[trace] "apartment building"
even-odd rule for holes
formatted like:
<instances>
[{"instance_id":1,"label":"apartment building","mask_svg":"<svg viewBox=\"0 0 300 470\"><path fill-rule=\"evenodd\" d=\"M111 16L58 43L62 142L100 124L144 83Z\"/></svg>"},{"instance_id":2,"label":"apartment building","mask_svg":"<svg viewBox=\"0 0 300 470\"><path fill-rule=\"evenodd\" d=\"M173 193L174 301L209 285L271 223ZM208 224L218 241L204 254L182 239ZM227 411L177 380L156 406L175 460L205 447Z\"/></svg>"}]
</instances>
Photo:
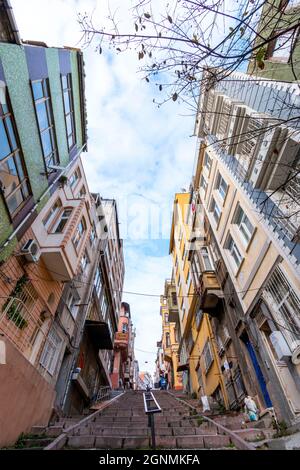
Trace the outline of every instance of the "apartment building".
<instances>
[{"instance_id":1,"label":"apartment building","mask_svg":"<svg viewBox=\"0 0 300 470\"><path fill-rule=\"evenodd\" d=\"M133 388L134 371L136 366L134 355L134 342L135 332L131 318L130 306L127 302L122 302L120 312L118 326L114 339L114 356L113 369L111 375L112 386L114 389L125 388Z\"/></svg>"},{"instance_id":2,"label":"apartment building","mask_svg":"<svg viewBox=\"0 0 300 470\"><path fill-rule=\"evenodd\" d=\"M299 100L299 89L293 84L259 79L240 73L234 73L228 78L218 83L213 82L213 71L207 71L201 91L196 127L199 138L199 151L193 183L193 193L204 218L204 235L208 243L207 252L224 294L225 324L232 341L247 392L256 398L261 410L273 406L278 416L289 423L298 419L299 415L300 294L299 289L299 178L298 173L300 149L299 120L297 116L297 104ZM284 106L288 102L295 106Z\"/></svg>"},{"instance_id":3,"label":"apartment building","mask_svg":"<svg viewBox=\"0 0 300 470\"><path fill-rule=\"evenodd\" d=\"M62 338L54 332L48 337L52 323L64 289L64 284L74 278L78 273L92 229L89 211L90 203L86 181L80 157L81 152L85 150L87 141L84 89L84 65L81 51L73 48L52 48L43 43L21 42L9 1L2 1L0 23L0 130L1 136L0 163L0 307L0 329L6 350L6 363L0 370L1 381L0 392L2 400L1 427L1 444L9 443L16 439L21 432L28 431L33 424L47 422L56 396L52 379L56 357Z\"/></svg>"},{"instance_id":4,"label":"apartment building","mask_svg":"<svg viewBox=\"0 0 300 470\"><path fill-rule=\"evenodd\" d=\"M181 337L179 319L178 307L175 282L170 280L166 280L165 285L164 294L161 298L160 312L162 324L162 340L161 345L163 354L162 358L163 362L163 371L161 371L165 378L170 389L182 390L182 373L178 371L179 357L178 350L179 352L179 345Z\"/></svg>"},{"instance_id":5,"label":"apartment building","mask_svg":"<svg viewBox=\"0 0 300 470\"><path fill-rule=\"evenodd\" d=\"M81 264L79 273L72 281L66 285L53 327L65 338L65 345L61 353L61 364L58 368L59 373L56 378L56 398L55 402L57 409L66 414L80 413L94 402L104 389L111 388L110 374L113 362L113 347L114 335L117 329L117 321L120 305L114 303L115 297L107 267L114 268L114 260L109 257L109 252L106 248L108 241L107 234L112 232L115 218L106 219L103 202L99 194L92 194L90 211L93 228ZM122 243L119 235L109 242L119 247ZM122 251L117 262L122 265L122 272L124 272L124 261ZM123 279L112 280L120 283L121 291L123 286ZM117 208L115 204L114 209L117 219ZM74 318L70 329L70 318Z\"/></svg>"},{"instance_id":6,"label":"apartment building","mask_svg":"<svg viewBox=\"0 0 300 470\"><path fill-rule=\"evenodd\" d=\"M220 363L216 341L212 326L212 316L220 309L222 293L219 285L213 273L209 273L200 280L196 268L192 268L191 259L194 248L194 228L192 223L195 211L195 206L191 192L175 195L170 244L170 251L172 255L174 279L178 304L180 332L179 355L179 364L176 371L182 372L183 387L186 392L194 394L199 397L203 395L212 396L221 403L228 408L227 394ZM203 291L203 297L198 296ZM197 263L195 258L192 263Z\"/></svg>"}]
</instances>

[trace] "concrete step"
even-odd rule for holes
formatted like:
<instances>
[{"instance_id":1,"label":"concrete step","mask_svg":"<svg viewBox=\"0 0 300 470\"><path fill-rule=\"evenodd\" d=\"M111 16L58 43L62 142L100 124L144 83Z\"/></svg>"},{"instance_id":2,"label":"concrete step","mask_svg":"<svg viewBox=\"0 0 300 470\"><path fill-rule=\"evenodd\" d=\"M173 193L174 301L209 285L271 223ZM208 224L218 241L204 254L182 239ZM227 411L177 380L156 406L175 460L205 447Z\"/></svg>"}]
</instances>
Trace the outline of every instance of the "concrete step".
<instances>
[{"instance_id":1,"label":"concrete step","mask_svg":"<svg viewBox=\"0 0 300 470\"><path fill-rule=\"evenodd\" d=\"M27 448L38 448L42 449L51 443L54 439L52 438L30 438L26 439L22 439L21 443L22 447Z\"/></svg>"}]
</instances>

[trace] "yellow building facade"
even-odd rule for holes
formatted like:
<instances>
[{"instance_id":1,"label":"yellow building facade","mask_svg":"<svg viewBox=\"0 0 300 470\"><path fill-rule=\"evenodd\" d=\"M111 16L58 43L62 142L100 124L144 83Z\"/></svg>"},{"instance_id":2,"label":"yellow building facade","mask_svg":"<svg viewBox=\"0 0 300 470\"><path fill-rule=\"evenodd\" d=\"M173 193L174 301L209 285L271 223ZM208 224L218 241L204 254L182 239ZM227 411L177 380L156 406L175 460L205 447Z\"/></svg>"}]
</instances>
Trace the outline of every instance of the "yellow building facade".
<instances>
[{"instance_id":1,"label":"yellow building facade","mask_svg":"<svg viewBox=\"0 0 300 470\"><path fill-rule=\"evenodd\" d=\"M270 93L270 83L262 81L254 87L250 77L237 73L231 81L223 83L203 92L200 98L196 132L200 139L200 148L192 189L198 212L203 212L205 236L210 258L222 285L226 313L224 323L235 346L234 356L241 367L244 382L248 393L254 397L261 411L273 406L279 418L291 423L300 422L300 294L299 199L294 195L299 194L299 177L290 178L295 159L300 149L300 139L293 129L281 124L275 131L262 132L269 119L267 104L261 97ZM272 92L278 93L282 84L273 81ZM289 95L289 84L284 91ZM275 105L272 113L278 112ZM238 99L246 100L243 104Z\"/></svg>"},{"instance_id":2,"label":"yellow building facade","mask_svg":"<svg viewBox=\"0 0 300 470\"><path fill-rule=\"evenodd\" d=\"M169 388L177 390L182 390L182 372L177 371L178 365L178 359L179 339L180 335L179 331L178 314L178 308L174 282L167 280L165 282L165 288L164 295L161 296L161 302L160 311L162 323L162 343L164 367L162 371L167 379L168 380Z\"/></svg>"},{"instance_id":3,"label":"yellow building facade","mask_svg":"<svg viewBox=\"0 0 300 470\"><path fill-rule=\"evenodd\" d=\"M174 280L178 302L179 321L181 336L179 351L180 361L178 369L183 372L183 383L185 390L198 396L212 396L228 407L228 403L226 389L221 371L220 360L216 343L209 316L205 311L205 305L211 310L210 301L210 290L219 292L219 285L214 277L198 274L204 288L203 295L199 295L199 290L195 289L197 285L194 273L191 268L191 253L193 249L193 221L194 217L191 193L180 193L175 195L170 243L170 252L172 256Z\"/></svg>"}]
</instances>

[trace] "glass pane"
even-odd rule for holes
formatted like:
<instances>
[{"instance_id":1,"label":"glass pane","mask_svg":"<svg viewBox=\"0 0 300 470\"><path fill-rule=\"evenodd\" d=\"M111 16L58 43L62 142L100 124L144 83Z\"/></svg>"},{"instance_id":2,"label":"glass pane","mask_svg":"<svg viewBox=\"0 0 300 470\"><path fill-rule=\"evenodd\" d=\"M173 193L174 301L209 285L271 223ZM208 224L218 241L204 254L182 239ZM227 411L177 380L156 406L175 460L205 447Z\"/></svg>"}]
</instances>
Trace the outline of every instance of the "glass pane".
<instances>
[{"instance_id":1,"label":"glass pane","mask_svg":"<svg viewBox=\"0 0 300 470\"><path fill-rule=\"evenodd\" d=\"M64 93L64 100L65 110L65 114L68 114L70 111L70 106L69 93L70 92L66 91Z\"/></svg>"},{"instance_id":2,"label":"glass pane","mask_svg":"<svg viewBox=\"0 0 300 470\"><path fill-rule=\"evenodd\" d=\"M36 100L41 99L44 95L43 91L42 82L40 81L36 82L32 82L32 86L34 98Z\"/></svg>"},{"instance_id":3,"label":"glass pane","mask_svg":"<svg viewBox=\"0 0 300 470\"><path fill-rule=\"evenodd\" d=\"M23 198L26 199L29 195L29 190L27 181L24 181L23 185L22 183L22 188Z\"/></svg>"},{"instance_id":4,"label":"glass pane","mask_svg":"<svg viewBox=\"0 0 300 470\"><path fill-rule=\"evenodd\" d=\"M12 150L15 150L17 147L16 138L15 140L15 135L12 124L10 116L5 119L5 121L8 131L12 147Z\"/></svg>"},{"instance_id":5,"label":"glass pane","mask_svg":"<svg viewBox=\"0 0 300 470\"><path fill-rule=\"evenodd\" d=\"M66 116L67 133L68 135L69 137L72 133L72 123L71 116L70 114Z\"/></svg>"},{"instance_id":6,"label":"glass pane","mask_svg":"<svg viewBox=\"0 0 300 470\"><path fill-rule=\"evenodd\" d=\"M1 118L0 123L0 160L1 160L11 153L10 147L9 144L4 126L3 120Z\"/></svg>"},{"instance_id":7,"label":"glass pane","mask_svg":"<svg viewBox=\"0 0 300 470\"><path fill-rule=\"evenodd\" d=\"M23 197L22 194L21 189L18 189L11 197L7 199L7 203L9 210L11 214L15 212L15 211L20 205L23 201Z\"/></svg>"},{"instance_id":8,"label":"glass pane","mask_svg":"<svg viewBox=\"0 0 300 470\"><path fill-rule=\"evenodd\" d=\"M63 89L66 89L68 86L67 77L68 76L64 75L62 77L62 85Z\"/></svg>"},{"instance_id":9,"label":"glass pane","mask_svg":"<svg viewBox=\"0 0 300 470\"><path fill-rule=\"evenodd\" d=\"M40 129L41 131L49 127L49 123L48 118L46 104L45 102L41 102L43 103L38 103L36 106L37 115Z\"/></svg>"},{"instance_id":10,"label":"glass pane","mask_svg":"<svg viewBox=\"0 0 300 470\"><path fill-rule=\"evenodd\" d=\"M61 219L55 231L55 233L61 233L67 222L67 219Z\"/></svg>"},{"instance_id":11,"label":"glass pane","mask_svg":"<svg viewBox=\"0 0 300 470\"><path fill-rule=\"evenodd\" d=\"M0 164L0 180L2 184L3 189L5 189L5 193L6 197L8 195L15 189L19 182L18 178L16 175L16 169L14 163L13 157L12 157L4 163Z\"/></svg>"},{"instance_id":12,"label":"glass pane","mask_svg":"<svg viewBox=\"0 0 300 470\"><path fill-rule=\"evenodd\" d=\"M72 135L68 137L68 142L69 148L72 148L75 143L73 133Z\"/></svg>"},{"instance_id":13,"label":"glass pane","mask_svg":"<svg viewBox=\"0 0 300 470\"><path fill-rule=\"evenodd\" d=\"M18 170L18 172L20 180L23 180L24 178L24 174L23 167L21 161L21 159L19 153L16 153L15 156L15 163Z\"/></svg>"},{"instance_id":14,"label":"glass pane","mask_svg":"<svg viewBox=\"0 0 300 470\"><path fill-rule=\"evenodd\" d=\"M44 154L45 157L51 154L53 149L52 146L52 144L50 132L49 130L42 133L42 142Z\"/></svg>"}]
</instances>

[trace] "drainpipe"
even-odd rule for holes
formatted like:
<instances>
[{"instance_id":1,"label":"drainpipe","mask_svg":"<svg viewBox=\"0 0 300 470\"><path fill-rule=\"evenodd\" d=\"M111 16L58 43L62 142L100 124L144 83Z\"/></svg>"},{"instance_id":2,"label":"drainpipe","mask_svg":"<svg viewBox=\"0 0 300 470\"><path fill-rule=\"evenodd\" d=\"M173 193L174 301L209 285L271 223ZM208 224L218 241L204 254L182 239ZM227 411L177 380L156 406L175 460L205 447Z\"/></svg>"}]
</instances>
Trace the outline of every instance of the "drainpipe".
<instances>
[{"instance_id":1,"label":"drainpipe","mask_svg":"<svg viewBox=\"0 0 300 470\"><path fill-rule=\"evenodd\" d=\"M27 221L32 214L36 209L40 203L46 196L50 191L55 184L57 183L61 176L65 174L67 171L74 163L80 155L84 150L86 144L84 144L73 159L64 169L51 184L47 189L41 196L27 215L18 226L0 247L0 253L10 242L19 231L21 228Z\"/></svg>"}]
</instances>

